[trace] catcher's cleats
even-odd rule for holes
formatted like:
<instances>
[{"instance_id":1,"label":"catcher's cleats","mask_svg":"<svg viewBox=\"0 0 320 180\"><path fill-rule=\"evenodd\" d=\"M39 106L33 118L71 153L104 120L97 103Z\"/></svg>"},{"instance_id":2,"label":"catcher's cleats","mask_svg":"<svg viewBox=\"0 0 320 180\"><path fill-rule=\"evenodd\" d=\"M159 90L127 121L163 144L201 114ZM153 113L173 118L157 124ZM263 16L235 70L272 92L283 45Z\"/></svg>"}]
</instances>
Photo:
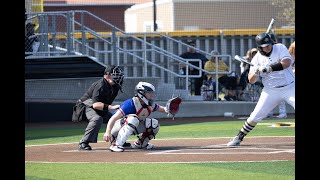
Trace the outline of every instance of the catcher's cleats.
<instances>
[{"instance_id":1,"label":"catcher's cleats","mask_svg":"<svg viewBox=\"0 0 320 180\"><path fill-rule=\"evenodd\" d=\"M131 143L125 142L123 145L123 147L131 147Z\"/></svg>"},{"instance_id":2,"label":"catcher's cleats","mask_svg":"<svg viewBox=\"0 0 320 180\"><path fill-rule=\"evenodd\" d=\"M125 149L121 146L117 145L111 145L109 149L110 149L111 152L123 152L124 150Z\"/></svg>"},{"instance_id":3,"label":"catcher's cleats","mask_svg":"<svg viewBox=\"0 0 320 180\"><path fill-rule=\"evenodd\" d=\"M116 136L112 135L111 137L110 144L114 144L117 138ZM131 143L127 142L126 141L123 145L123 147L131 147Z\"/></svg>"},{"instance_id":4,"label":"catcher's cleats","mask_svg":"<svg viewBox=\"0 0 320 180\"><path fill-rule=\"evenodd\" d=\"M145 149L149 150L154 148L154 145L149 143L148 142L147 146L143 147L142 146L139 142L135 141L131 146L133 149L141 149L145 148Z\"/></svg>"}]
</instances>

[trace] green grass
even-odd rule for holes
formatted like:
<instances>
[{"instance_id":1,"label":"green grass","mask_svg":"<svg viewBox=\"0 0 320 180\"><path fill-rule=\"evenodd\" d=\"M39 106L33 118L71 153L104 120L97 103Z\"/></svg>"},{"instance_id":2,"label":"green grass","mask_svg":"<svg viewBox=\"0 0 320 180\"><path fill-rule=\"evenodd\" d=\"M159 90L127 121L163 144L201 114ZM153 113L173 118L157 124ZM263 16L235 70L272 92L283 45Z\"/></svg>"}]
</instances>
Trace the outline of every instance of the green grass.
<instances>
[{"instance_id":1,"label":"green grass","mask_svg":"<svg viewBox=\"0 0 320 180\"><path fill-rule=\"evenodd\" d=\"M120 179L137 179L141 180L146 179L182 179L186 180L191 179L244 179L248 180L265 179L273 179L278 180L295 179L295 161L280 161L278 162L235 162L221 163L217 162L207 163L179 163L175 164L169 163L158 163L154 164L150 163L137 164L105 163L35 163L25 162L25 179ZM233 121L211 122L174 125L162 125L159 132L156 137L157 139L172 138L194 138L217 137L234 137L243 124L244 121ZM69 128L25 128L25 138L25 145L57 143L77 142L81 139L85 127L76 126ZM260 125L258 124L248 136L295 136L295 127L290 127L272 128L266 125L262 123L288 122L294 122L294 119L286 119L284 120L263 120ZM105 126L100 129L99 140L101 140L105 130ZM130 139L134 139L133 135Z\"/></svg>"},{"instance_id":2,"label":"green grass","mask_svg":"<svg viewBox=\"0 0 320 180\"><path fill-rule=\"evenodd\" d=\"M228 179L238 179L255 180L259 179L290 180L294 180L295 170L295 161L284 161L282 162L261 162L239 163L241 162L233 163L199 163L185 164L187 163L175 164L166 163L160 164L120 164L102 163L80 164L56 164L26 163L26 179L93 179L137 179L141 180L160 179L158 180L164 179L168 180L175 179L181 179L185 180L194 179L204 180L209 179L217 179L221 180Z\"/></svg>"}]
</instances>

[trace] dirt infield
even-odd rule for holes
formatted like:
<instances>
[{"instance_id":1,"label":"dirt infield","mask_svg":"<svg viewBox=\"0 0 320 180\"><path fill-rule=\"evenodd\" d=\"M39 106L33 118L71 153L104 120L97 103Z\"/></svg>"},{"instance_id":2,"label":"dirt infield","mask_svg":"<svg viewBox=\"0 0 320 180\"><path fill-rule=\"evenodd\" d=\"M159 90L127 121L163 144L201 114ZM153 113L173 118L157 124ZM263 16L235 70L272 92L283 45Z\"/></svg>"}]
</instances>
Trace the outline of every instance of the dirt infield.
<instances>
[{"instance_id":1,"label":"dirt infield","mask_svg":"<svg viewBox=\"0 0 320 180\"><path fill-rule=\"evenodd\" d=\"M25 161L50 162L204 162L227 161L266 161L289 160L295 160L295 137L247 137L242 143L240 147L227 147L226 144L230 138L195 139L177 139L155 140L151 141L157 146L152 150L140 150L128 148L123 153L110 152L105 142L99 142L92 145L93 151L79 151L77 143L73 144L44 145L40 146L25 146Z\"/></svg>"},{"instance_id":2,"label":"dirt infield","mask_svg":"<svg viewBox=\"0 0 320 180\"><path fill-rule=\"evenodd\" d=\"M43 145L25 146L25 161L31 162L111 162L115 163L160 162L213 162L236 161L270 161L295 160L295 137L246 137L240 147L227 147L226 144L230 139L230 137L226 138L202 138L192 139L188 138L180 139L156 139L151 141L156 147L152 150L140 150L128 148L123 152L119 153L115 152L110 152L105 142L91 143L93 150L91 151L78 151L78 143L73 143L49 145Z\"/></svg>"}]
</instances>

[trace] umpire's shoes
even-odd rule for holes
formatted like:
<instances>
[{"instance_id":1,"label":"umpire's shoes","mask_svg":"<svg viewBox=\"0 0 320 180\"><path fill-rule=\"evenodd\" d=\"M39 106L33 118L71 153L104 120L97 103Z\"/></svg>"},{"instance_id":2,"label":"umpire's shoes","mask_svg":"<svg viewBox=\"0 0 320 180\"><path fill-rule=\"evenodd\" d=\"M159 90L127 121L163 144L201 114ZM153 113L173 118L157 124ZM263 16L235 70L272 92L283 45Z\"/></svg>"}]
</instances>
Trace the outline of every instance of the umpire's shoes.
<instances>
[{"instance_id":1,"label":"umpire's shoes","mask_svg":"<svg viewBox=\"0 0 320 180\"><path fill-rule=\"evenodd\" d=\"M80 142L82 143L79 143L79 150L92 150L91 146L87 143L83 142Z\"/></svg>"}]
</instances>

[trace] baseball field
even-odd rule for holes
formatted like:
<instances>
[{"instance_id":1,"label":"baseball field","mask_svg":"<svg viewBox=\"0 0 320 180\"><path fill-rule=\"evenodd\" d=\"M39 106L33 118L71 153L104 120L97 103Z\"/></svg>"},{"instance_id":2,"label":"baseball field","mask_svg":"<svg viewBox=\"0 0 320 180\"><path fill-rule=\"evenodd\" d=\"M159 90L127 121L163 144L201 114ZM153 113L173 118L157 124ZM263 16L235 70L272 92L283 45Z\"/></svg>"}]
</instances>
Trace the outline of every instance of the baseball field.
<instances>
[{"instance_id":1,"label":"baseball field","mask_svg":"<svg viewBox=\"0 0 320 180\"><path fill-rule=\"evenodd\" d=\"M237 117L214 117L192 118L159 119L161 126L155 140L150 141L156 146L153 150L140 150L128 148L122 153L110 152L106 143L101 140L105 129L105 125L100 129L99 142L91 144L93 151L78 151L78 142L81 138L87 123L77 123L67 122L59 123L33 123L25 125L25 179L120 179L124 180L129 179L202 179L253 179L268 179L280 180L295 179L295 118L292 114L286 119L266 119L259 123L250 134L246 137L239 147L227 147L226 143L237 134L238 130L242 127L244 120ZM131 136L128 142L133 142L135 137Z\"/></svg>"}]
</instances>

